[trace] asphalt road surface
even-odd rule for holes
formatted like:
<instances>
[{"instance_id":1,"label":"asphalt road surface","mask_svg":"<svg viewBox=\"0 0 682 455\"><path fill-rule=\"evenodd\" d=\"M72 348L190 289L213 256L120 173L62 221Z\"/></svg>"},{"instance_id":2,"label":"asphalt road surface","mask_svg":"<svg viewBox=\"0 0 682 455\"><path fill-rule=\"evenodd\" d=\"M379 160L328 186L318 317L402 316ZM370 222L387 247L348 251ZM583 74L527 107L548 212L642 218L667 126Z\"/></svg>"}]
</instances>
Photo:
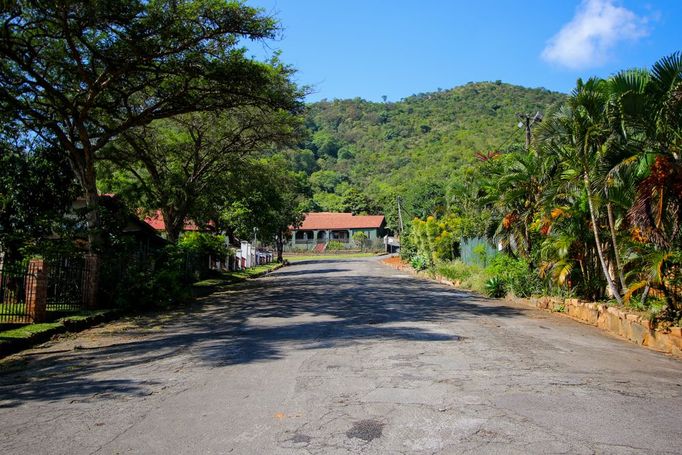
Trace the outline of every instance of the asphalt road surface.
<instances>
[{"instance_id":1,"label":"asphalt road surface","mask_svg":"<svg viewBox=\"0 0 682 455\"><path fill-rule=\"evenodd\" d=\"M0 374L0 454L205 454L486 453L553 453L586 454L682 453L682 363L559 316L500 301L490 301L390 269L370 258L300 263L208 299L186 311L127 320L93 329L3 362Z\"/></svg>"}]
</instances>

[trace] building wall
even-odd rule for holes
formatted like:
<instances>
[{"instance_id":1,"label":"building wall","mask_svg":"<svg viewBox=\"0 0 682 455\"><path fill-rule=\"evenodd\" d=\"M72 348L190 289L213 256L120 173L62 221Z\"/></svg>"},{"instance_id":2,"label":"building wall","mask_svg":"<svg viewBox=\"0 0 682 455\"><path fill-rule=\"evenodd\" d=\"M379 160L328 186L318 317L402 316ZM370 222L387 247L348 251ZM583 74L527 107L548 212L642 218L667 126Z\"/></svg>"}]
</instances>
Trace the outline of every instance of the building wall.
<instances>
[{"instance_id":1,"label":"building wall","mask_svg":"<svg viewBox=\"0 0 682 455\"><path fill-rule=\"evenodd\" d=\"M324 230L314 231L314 238L304 243L299 240L299 242L296 241L296 234L299 230L294 230L292 233L292 237L285 247L286 250L297 249L306 249L311 250L318 244L317 237L318 232L327 232ZM353 235L357 232L363 232L368 235L368 241L372 242L381 239L380 229L374 228L365 228L361 229L345 229L346 231L349 231L349 243L344 243L345 247L349 249L357 247L352 239ZM322 243L329 240L328 236L327 234L324 241L319 241ZM344 229L338 229L339 230L344 230Z\"/></svg>"}]
</instances>

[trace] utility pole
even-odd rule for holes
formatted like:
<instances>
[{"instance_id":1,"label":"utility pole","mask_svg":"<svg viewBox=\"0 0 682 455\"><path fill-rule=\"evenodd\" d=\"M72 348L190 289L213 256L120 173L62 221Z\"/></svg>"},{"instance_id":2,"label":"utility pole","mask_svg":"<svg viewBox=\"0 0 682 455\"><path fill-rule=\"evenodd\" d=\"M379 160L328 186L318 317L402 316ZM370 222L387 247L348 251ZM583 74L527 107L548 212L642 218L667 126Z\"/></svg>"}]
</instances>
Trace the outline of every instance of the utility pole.
<instances>
[{"instance_id":1,"label":"utility pole","mask_svg":"<svg viewBox=\"0 0 682 455\"><path fill-rule=\"evenodd\" d=\"M518 113L517 115L521 120L518 125L519 128L525 128L525 142L526 150L529 151L532 138L532 134L531 129L535 122L542 122L543 116L539 111L533 116L523 113Z\"/></svg>"},{"instance_id":2,"label":"utility pole","mask_svg":"<svg viewBox=\"0 0 682 455\"><path fill-rule=\"evenodd\" d=\"M400 234L402 237L403 227L403 222L401 208L401 197L399 196L397 196L398 213L399 219Z\"/></svg>"}]
</instances>

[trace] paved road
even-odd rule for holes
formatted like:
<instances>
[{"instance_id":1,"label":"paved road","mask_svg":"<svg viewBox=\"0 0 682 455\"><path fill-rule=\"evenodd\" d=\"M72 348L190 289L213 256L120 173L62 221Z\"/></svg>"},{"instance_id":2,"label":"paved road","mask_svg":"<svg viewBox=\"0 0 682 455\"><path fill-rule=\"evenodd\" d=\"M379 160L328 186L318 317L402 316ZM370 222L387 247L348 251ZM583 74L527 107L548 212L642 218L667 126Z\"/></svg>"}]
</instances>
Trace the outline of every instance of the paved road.
<instances>
[{"instance_id":1,"label":"paved road","mask_svg":"<svg viewBox=\"0 0 682 455\"><path fill-rule=\"evenodd\" d=\"M202 306L166 317L130 320L88 331L5 363L0 376L0 454L179 453L220 454L471 453L682 453L681 414L682 362L627 343L567 319L499 301L492 302L430 282L421 281L380 265L374 258L301 263L235 289L208 298Z\"/></svg>"}]
</instances>

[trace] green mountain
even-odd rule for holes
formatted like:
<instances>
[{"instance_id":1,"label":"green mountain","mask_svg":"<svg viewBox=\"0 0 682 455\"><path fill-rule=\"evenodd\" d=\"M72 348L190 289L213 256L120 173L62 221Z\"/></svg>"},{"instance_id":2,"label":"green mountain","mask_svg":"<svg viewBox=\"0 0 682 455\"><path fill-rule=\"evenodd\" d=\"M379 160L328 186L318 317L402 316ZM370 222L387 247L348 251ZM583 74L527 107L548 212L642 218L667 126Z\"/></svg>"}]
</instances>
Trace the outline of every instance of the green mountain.
<instances>
[{"instance_id":1,"label":"green mountain","mask_svg":"<svg viewBox=\"0 0 682 455\"><path fill-rule=\"evenodd\" d=\"M518 127L518 113L547 112L564 100L566 95L544 89L533 89L496 82L468 83L449 90L414 95L397 102L375 103L360 99L321 101L309 105L306 120L309 137L292 156L297 168L309 175L312 210L352 210L357 212L380 210L386 213L390 224L395 227L396 197L401 196L409 215L425 216L438 204L445 204L448 187L457 181L462 172L475 172L476 152L486 153L524 144L524 130Z\"/></svg>"}]
</instances>

